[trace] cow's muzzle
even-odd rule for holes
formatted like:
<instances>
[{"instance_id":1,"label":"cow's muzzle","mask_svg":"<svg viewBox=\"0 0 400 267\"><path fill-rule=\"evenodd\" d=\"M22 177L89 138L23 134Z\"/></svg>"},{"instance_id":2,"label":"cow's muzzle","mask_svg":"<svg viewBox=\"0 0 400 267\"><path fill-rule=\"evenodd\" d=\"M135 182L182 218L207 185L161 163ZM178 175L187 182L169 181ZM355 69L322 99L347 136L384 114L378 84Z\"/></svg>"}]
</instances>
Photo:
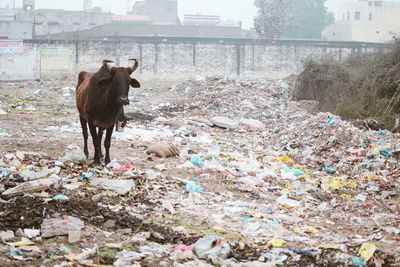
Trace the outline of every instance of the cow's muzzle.
<instances>
[{"instance_id":1,"label":"cow's muzzle","mask_svg":"<svg viewBox=\"0 0 400 267\"><path fill-rule=\"evenodd\" d=\"M120 96L119 101L120 104L126 106L124 105L129 105L129 99L126 97L121 97Z\"/></svg>"}]
</instances>

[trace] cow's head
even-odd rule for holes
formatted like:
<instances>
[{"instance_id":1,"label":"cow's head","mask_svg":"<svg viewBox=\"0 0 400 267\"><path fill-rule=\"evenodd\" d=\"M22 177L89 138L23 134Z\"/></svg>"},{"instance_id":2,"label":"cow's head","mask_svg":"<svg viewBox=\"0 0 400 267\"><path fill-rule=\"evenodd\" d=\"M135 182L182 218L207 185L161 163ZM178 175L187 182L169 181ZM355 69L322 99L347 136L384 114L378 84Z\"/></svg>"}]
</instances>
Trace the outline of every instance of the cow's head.
<instances>
[{"instance_id":1,"label":"cow's head","mask_svg":"<svg viewBox=\"0 0 400 267\"><path fill-rule=\"evenodd\" d=\"M131 86L135 88L140 88L140 83L135 79L129 76L137 69L139 62L135 59L129 59L134 62L133 66L125 68L123 67L110 67L109 63L112 63L112 61L106 60L103 61L102 72L101 76L97 85L101 86L105 85L107 86L111 85L111 90L113 90L116 97L116 100L119 105L129 105L129 100L128 96L129 92L129 87Z\"/></svg>"}]
</instances>

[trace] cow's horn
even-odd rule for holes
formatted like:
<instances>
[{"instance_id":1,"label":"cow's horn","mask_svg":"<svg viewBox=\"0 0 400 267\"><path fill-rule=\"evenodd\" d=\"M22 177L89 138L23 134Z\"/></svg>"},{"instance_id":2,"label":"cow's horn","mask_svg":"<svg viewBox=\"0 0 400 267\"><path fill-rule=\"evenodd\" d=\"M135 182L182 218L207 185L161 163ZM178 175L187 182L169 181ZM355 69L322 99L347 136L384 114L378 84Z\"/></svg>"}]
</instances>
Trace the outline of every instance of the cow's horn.
<instances>
[{"instance_id":1,"label":"cow's horn","mask_svg":"<svg viewBox=\"0 0 400 267\"><path fill-rule=\"evenodd\" d=\"M103 66L107 71L111 72L111 68L108 63L113 63L113 61L107 60L103 60Z\"/></svg>"},{"instance_id":2,"label":"cow's horn","mask_svg":"<svg viewBox=\"0 0 400 267\"><path fill-rule=\"evenodd\" d=\"M134 64L132 68L131 69L131 73L132 73L137 69L139 64L137 59L133 58L128 60L130 61L134 61Z\"/></svg>"}]
</instances>

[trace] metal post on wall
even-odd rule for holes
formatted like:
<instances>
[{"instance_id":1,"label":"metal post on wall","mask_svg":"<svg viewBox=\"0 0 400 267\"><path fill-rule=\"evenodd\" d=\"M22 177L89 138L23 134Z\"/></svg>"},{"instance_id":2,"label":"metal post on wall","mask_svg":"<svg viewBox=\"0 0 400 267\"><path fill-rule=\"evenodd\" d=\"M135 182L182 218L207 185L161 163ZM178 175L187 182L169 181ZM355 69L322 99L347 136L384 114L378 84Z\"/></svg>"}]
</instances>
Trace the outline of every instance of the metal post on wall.
<instances>
[{"instance_id":1,"label":"metal post on wall","mask_svg":"<svg viewBox=\"0 0 400 267\"><path fill-rule=\"evenodd\" d=\"M160 45L157 43L155 43L154 46L155 50L153 51L155 51L154 58L154 74L157 75L158 75L159 61Z\"/></svg>"},{"instance_id":2,"label":"metal post on wall","mask_svg":"<svg viewBox=\"0 0 400 267\"><path fill-rule=\"evenodd\" d=\"M120 57L121 45L121 41L119 37L115 31L114 36L114 50L115 62L116 66L120 66Z\"/></svg>"},{"instance_id":3,"label":"metal post on wall","mask_svg":"<svg viewBox=\"0 0 400 267\"><path fill-rule=\"evenodd\" d=\"M236 73L239 77L240 76L241 66L241 45L238 44L236 47L237 60L237 64Z\"/></svg>"},{"instance_id":4,"label":"metal post on wall","mask_svg":"<svg viewBox=\"0 0 400 267\"><path fill-rule=\"evenodd\" d=\"M192 63L193 67L196 67L196 45L194 42L192 49Z\"/></svg>"},{"instance_id":5,"label":"metal post on wall","mask_svg":"<svg viewBox=\"0 0 400 267\"><path fill-rule=\"evenodd\" d=\"M256 45L252 44L252 70L254 73L255 69L255 46Z\"/></svg>"},{"instance_id":6,"label":"metal post on wall","mask_svg":"<svg viewBox=\"0 0 400 267\"><path fill-rule=\"evenodd\" d=\"M75 35L75 72L77 72L79 68L79 30L76 30Z\"/></svg>"},{"instance_id":7,"label":"metal post on wall","mask_svg":"<svg viewBox=\"0 0 400 267\"><path fill-rule=\"evenodd\" d=\"M175 62L175 44L173 41L171 44L171 55L172 53L171 60L171 66L169 70L172 71L174 70Z\"/></svg>"},{"instance_id":8,"label":"metal post on wall","mask_svg":"<svg viewBox=\"0 0 400 267\"><path fill-rule=\"evenodd\" d=\"M139 59L140 65L139 63L140 68L140 72L142 75L143 71L143 48L141 42L139 45Z\"/></svg>"},{"instance_id":9,"label":"metal post on wall","mask_svg":"<svg viewBox=\"0 0 400 267\"><path fill-rule=\"evenodd\" d=\"M42 53L41 49L37 43L36 42L35 46L37 53L35 54L39 55L39 80L41 80L42 76Z\"/></svg>"}]
</instances>

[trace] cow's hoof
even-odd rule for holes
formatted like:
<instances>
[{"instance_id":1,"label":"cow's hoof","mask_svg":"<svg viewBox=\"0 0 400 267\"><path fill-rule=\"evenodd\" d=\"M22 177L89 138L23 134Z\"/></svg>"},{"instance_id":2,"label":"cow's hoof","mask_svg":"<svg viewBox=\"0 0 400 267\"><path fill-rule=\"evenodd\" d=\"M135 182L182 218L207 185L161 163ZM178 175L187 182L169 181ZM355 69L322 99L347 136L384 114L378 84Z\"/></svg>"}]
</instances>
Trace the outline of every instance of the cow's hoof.
<instances>
[{"instance_id":1,"label":"cow's hoof","mask_svg":"<svg viewBox=\"0 0 400 267\"><path fill-rule=\"evenodd\" d=\"M96 165L100 165L101 164L99 159L95 159L93 163Z\"/></svg>"},{"instance_id":2,"label":"cow's hoof","mask_svg":"<svg viewBox=\"0 0 400 267\"><path fill-rule=\"evenodd\" d=\"M105 165L109 164L111 162L109 158L108 160L106 157L105 161Z\"/></svg>"}]
</instances>

